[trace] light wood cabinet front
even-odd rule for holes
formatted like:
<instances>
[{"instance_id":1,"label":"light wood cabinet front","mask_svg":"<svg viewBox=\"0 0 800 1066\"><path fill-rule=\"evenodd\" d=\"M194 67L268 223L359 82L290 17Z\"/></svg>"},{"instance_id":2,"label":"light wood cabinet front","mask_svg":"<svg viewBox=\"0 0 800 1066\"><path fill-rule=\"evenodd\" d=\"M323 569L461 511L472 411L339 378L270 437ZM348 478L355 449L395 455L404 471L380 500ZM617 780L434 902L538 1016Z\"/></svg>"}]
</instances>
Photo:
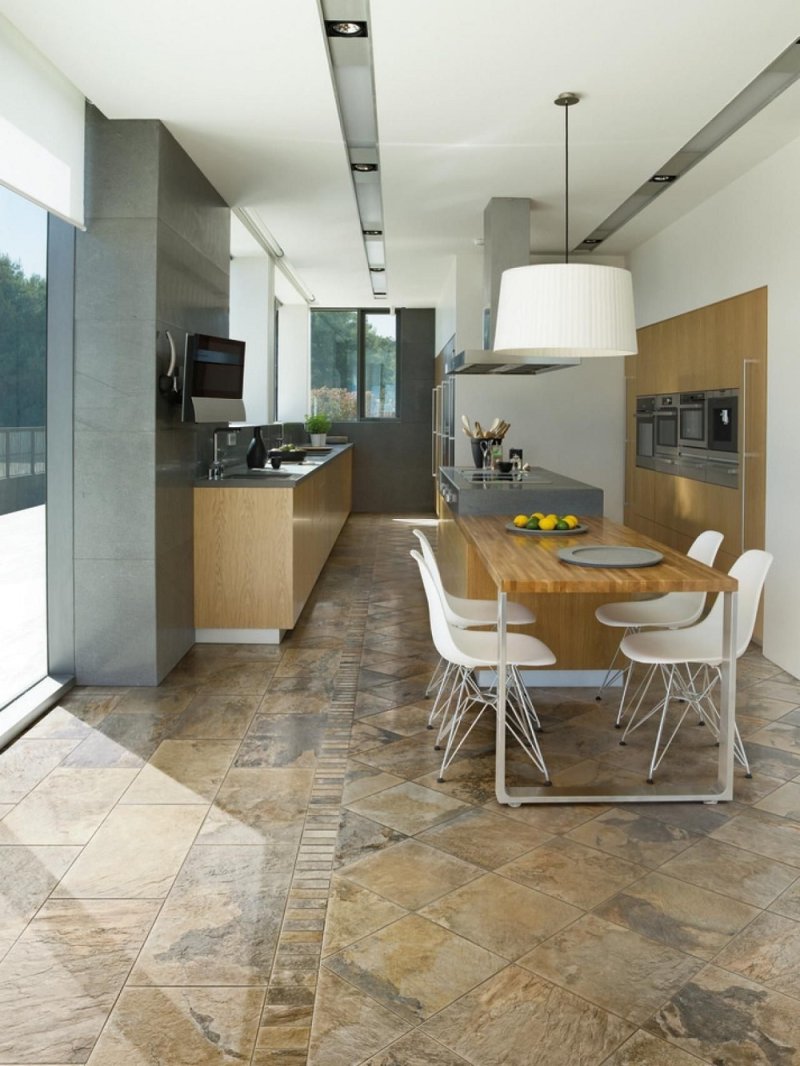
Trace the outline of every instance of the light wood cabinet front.
<instances>
[{"instance_id":1,"label":"light wood cabinet front","mask_svg":"<svg viewBox=\"0 0 800 1066\"><path fill-rule=\"evenodd\" d=\"M352 495L352 451L347 449L291 488L267 487L205 487L194 490L194 525L195 627L199 629L289 629L293 628L349 513Z\"/></svg>"}]
</instances>

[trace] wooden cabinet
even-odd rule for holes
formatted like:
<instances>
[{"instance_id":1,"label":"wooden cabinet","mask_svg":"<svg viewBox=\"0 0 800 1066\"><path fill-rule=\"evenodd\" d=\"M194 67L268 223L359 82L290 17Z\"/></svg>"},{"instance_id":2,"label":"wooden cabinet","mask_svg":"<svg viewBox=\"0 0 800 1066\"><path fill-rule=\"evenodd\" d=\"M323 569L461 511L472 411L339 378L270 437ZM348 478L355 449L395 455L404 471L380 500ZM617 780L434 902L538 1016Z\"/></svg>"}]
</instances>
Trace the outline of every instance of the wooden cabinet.
<instances>
[{"instance_id":1,"label":"wooden cabinet","mask_svg":"<svg viewBox=\"0 0 800 1066\"><path fill-rule=\"evenodd\" d=\"M764 548L765 524L766 434L767 289L761 288L638 330L639 354L626 360L627 396L727 388L740 389L740 485L732 489L635 467L635 430L630 398L627 407L625 524L683 551L702 529L718 529L725 537L716 565L726 571L744 548Z\"/></svg>"},{"instance_id":2,"label":"wooden cabinet","mask_svg":"<svg viewBox=\"0 0 800 1066\"><path fill-rule=\"evenodd\" d=\"M263 631L292 629L350 511L352 495L352 449L348 449L325 463L293 487L262 486L251 488L226 486L197 488L194 492L194 525L195 627L199 630Z\"/></svg>"}]
</instances>

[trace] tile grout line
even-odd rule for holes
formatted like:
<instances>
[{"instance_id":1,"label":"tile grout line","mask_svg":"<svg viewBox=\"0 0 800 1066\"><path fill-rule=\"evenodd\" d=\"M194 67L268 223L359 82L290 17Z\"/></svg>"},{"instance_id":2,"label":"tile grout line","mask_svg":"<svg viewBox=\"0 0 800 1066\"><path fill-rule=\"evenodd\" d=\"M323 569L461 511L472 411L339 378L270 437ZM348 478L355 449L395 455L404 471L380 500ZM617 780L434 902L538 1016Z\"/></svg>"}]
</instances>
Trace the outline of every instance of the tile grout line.
<instances>
[{"instance_id":1,"label":"tile grout line","mask_svg":"<svg viewBox=\"0 0 800 1066\"><path fill-rule=\"evenodd\" d=\"M259 1064L273 1063L282 1066L306 1066L308 1055L325 923L339 827L342 800L368 608L370 583L362 579L372 568L372 559L366 559L353 579L354 590L348 606L345 633L330 700L325 731L316 762L309 801L277 945L254 1054Z\"/></svg>"}]
</instances>

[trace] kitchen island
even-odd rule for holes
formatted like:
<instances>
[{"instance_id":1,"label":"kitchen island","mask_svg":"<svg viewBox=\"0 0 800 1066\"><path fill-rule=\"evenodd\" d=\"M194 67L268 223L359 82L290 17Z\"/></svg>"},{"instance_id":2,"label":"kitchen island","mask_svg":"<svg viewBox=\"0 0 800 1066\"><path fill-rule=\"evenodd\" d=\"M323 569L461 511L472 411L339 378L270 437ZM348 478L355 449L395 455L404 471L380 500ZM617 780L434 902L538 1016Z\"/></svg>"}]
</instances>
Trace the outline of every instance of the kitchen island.
<instances>
[{"instance_id":1,"label":"kitchen island","mask_svg":"<svg viewBox=\"0 0 800 1066\"><path fill-rule=\"evenodd\" d=\"M245 465L226 469L222 480L197 480L194 490L194 619L197 643L279 643L286 631L293 628L352 507L352 445L334 445L326 454L313 454L302 464L282 464L279 470L249 470Z\"/></svg>"},{"instance_id":2,"label":"kitchen island","mask_svg":"<svg viewBox=\"0 0 800 1066\"><path fill-rule=\"evenodd\" d=\"M498 593L472 538L464 534L470 520L482 515L505 516L509 524L516 514L538 512L574 515L579 519L603 515L603 490L544 468L531 468L527 477L499 476L472 468L441 467L440 472L440 492L444 501L438 536L438 557L445 585L452 593L471 598L494 599ZM607 594L566 595L524 592L511 598L528 606L537 615L535 624L514 629L537 637L551 647L558 661L552 669L532 672L525 677L531 684L551 686L600 686L620 636L594 618L595 608L610 601ZM555 553L565 543L563 535L541 535L533 538ZM531 534L506 532L510 544ZM570 537L570 545L580 539Z\"/></svg>"}]
</instances>

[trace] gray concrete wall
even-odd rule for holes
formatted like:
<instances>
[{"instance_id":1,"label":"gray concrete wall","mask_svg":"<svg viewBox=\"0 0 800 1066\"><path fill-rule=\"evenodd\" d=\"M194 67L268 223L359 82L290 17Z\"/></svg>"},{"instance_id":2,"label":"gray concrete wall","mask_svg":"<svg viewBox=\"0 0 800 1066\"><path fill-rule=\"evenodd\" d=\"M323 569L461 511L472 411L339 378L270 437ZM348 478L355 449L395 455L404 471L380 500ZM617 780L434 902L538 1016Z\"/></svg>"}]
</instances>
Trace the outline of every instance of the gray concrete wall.
<instances>
[{"instance_id":1,"label":"gray concrete wall","mask_svg":"<svg viewBox=\"0 0 800 1066\"><path fill-rule=\"evenodd\" d=\"M434 510L434 481L431 474L431 412L435 349L435 313L433 309L398 309L398 367L400 391L400 418L396 421L348 423L336 423L330 433L346 435L355 445L353 475L353 512L429 514Z\"/></svg>"},{"instance_id":2,"label":"gray concrete wall","mask_svg":"<svg viewBox=\"0 0 800 1066\"><path fill-rule=\"evenodd\" d=\"M170 406L157 392L158 374L166 369L168 352L164 331L170 329L182 354L186 330L227 334L229 239L229 213L223 201L158 121L108 121L93 108L87 109L86 208L87 230L76 241L75 342L75 594L76 674L79 683L156 685L193 643L191 483L200 468L207 434L180 423L179 408Z\"/></svg>"}]
</instances>

